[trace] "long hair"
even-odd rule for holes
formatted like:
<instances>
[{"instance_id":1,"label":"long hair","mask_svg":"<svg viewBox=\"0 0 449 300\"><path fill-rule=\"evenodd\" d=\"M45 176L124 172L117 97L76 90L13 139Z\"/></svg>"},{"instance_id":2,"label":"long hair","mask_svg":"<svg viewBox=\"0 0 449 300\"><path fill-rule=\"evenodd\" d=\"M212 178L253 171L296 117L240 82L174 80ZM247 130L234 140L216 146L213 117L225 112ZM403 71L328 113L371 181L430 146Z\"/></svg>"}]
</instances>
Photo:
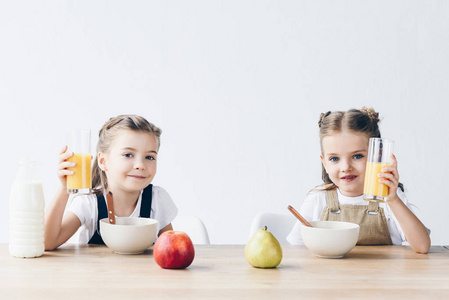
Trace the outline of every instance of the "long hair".
<instances>
[{"instance_id":1,"label":"long hair","mask_svg":"<svg viewBox=\"0 0 449 300\"><path fill-rule=\"evenodd\" d=\"M324 137L329 136L344 131L344 130L353 132L366 134L369 137L380 138L381 135L378 124L380 120L378 112L371 108L364 107L361 109L352 109L345 112L343 111L335 111L333 112L329 111L325 113L321 113L318 124L319 126L320 148L323 155L323 151L322 142ZM324 190L331 190L337 188L330 178L323 165L322 166L322 177L323 183L322 185ZM399 183L399 187L404 191L403 183Z\"/></svg>"},{"instance_id":2,"label":"long hair","mask_svg":"<svg viewBox=\"0 0 449 300\"><path fill-rule=\"evenodd\" d=\"M97 155L100 152L108 152L113 141L116 137L119 130L125 129L140 132L144 132L152 134L156 137L159 150L160 144L160 136L162 132L160 128L149 122L143 117L135 115L119 115L119 116L111 118L103 125L99 132L99 136L96 151ZM96 194L97 193L102 193L106 190L108 186L106 174L98 165L98 159L96 155L93 163L92 170L92 186Z\"/></svg>"}]
</instances>

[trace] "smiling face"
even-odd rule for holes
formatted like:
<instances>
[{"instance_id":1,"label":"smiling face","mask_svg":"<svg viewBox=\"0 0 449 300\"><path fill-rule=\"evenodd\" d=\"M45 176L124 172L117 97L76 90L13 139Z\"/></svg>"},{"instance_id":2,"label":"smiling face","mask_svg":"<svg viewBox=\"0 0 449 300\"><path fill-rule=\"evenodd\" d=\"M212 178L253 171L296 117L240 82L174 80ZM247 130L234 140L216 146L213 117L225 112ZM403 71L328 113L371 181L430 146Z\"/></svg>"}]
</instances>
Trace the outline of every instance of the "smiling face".
<instances>
[{"instance_id":1,"label":"smiling face","mask_svg":"<svg viewBox=\"0 0 449 300\"><path fill-rule=\"evenodd\" d=\"M343 195L351 197L359 196L363 194L363 190L367 157L368 151L369 139L366 134L347 131L342 131L328 136L325 136L322 140L322 151L321 160L332 182L337 185Z\"/></svg>"},{"instance_id":2,"label":"smiling face","mask_svg":"<svg viewBox=\"0 0 449 300\"><path fill-rule=\"evenodd\" d=\"M156 164L158 145L158 140L153 134L125 129L121 129L117 133L108 152L104 153L100 152L98 155L98 160L100 168L105 171L108 183L109 190L114 191L119 190L126 193L135 193L149 185L152 181L156 173L157 163Z\"/></svg>"}]
</instances>

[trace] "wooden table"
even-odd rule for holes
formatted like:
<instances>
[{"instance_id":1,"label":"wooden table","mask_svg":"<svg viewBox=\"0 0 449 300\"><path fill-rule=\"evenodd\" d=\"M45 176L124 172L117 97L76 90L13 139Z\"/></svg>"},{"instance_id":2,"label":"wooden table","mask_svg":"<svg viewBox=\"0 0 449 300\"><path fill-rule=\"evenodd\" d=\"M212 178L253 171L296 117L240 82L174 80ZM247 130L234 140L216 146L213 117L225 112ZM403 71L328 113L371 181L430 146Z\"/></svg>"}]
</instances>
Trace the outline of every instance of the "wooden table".
<instances>
[{"instance_id":1,"label":"wooden table","mask_svg":"<svg viewBox=\"0 0 449 300\"><path fill-rule=\"evenodd\" d=\"M196 245L196 258L191 266L184 270L170 270L162 269L154 262L151 249L140 255L118 255L105 246L66 245L55 251L46 251L42 257L33 259L21 259L10 257L7 244L0 244L0 299L135 299L274 299L278 300L297 299L445 299L449 299L449 248L441 246L433 246L428 255L417 254L407 246L356 246L344 259L328 259L316 257L303 246L283 246L284 257L281 264L276 269L257 269L250 266L244 258L244 245Z\"/></svg>"}]
</instances>

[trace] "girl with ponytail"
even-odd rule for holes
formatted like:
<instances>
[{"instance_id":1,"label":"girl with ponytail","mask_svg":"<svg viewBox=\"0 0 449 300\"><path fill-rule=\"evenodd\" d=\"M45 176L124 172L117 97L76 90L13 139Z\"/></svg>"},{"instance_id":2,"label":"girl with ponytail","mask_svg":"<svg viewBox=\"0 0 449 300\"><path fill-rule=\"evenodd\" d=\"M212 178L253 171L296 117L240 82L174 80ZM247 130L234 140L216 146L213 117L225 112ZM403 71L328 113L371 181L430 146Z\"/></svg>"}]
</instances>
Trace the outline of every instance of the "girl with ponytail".
<instances>
[{"instance_id":1,"label":"girl with ponytail","mask_svg":"<svg viewBox=\"0 0 449 300\"><path fill-rule=\"evenodd\" d=\"M115 215L121 217L146 217L158 220L158 229L159 235L168 230L172 230L171 223L177 214L177 208L168 193L162 188L151 184L156 173L157 161L160 145L161 130L141 116L133 115L119 115L108 120L99 131L98 142L92 170L92 186L94 190L93 194L77 196L70 199L66 189L66 176L74 173L67 169L75 165L67 160L74 154L68 151L65 145L60 152L57 174L61 183L53 200L47 208L45 222L45 250L55 249L64 243L79 230L78 243L104 244L99 231L99 220L108 217L106 194L112 194ZM67 202L70 204L66 210Z\"/></svg>"}]
</instances>

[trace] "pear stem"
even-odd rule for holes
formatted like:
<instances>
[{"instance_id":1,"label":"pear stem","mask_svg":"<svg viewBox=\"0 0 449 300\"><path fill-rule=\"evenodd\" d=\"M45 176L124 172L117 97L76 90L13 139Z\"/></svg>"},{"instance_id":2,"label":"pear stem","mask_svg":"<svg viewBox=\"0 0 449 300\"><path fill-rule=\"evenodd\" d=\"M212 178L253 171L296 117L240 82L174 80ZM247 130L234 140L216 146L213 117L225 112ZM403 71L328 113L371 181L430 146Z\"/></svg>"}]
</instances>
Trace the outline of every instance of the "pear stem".
<instances>
[{"instance_id":1,"label":"pear stem","mask_svg":"<svg viewBox=\"0 0 449 300\"><path fill-rule=\"evenodd\" d=\"M264 230L266 231L267 230L267 226L264 226Z\"/></svg>"}]
</instances>

